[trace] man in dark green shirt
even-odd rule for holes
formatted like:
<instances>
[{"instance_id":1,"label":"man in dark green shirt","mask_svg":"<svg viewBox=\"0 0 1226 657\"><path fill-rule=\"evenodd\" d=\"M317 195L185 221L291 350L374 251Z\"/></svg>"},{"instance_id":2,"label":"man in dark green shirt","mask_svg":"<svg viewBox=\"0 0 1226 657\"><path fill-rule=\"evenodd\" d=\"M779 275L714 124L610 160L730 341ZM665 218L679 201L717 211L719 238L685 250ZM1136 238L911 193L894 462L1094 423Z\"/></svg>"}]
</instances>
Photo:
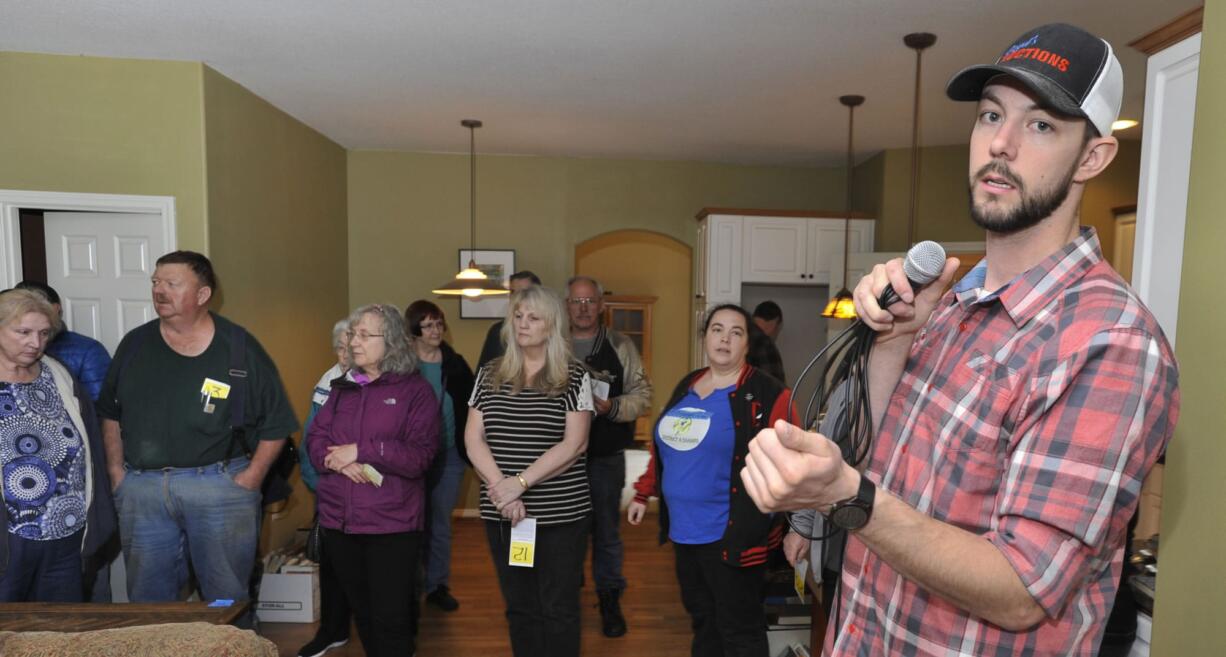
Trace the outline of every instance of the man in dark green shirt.
<instances>
[{"instance_id":1,"label":"man in dark green shirt","mask_svg":"<svg viewBox=\"0 0 1226 657\"><path fill-rule=\"evenodd\" d=\"M204 599L245 600L256 550L262 509L260 487L288 435L299 429L274 363L252 335L207 309L216 281L210 261L202 254L178 250L159 259L151 284L157 319L128 333L118 348L98 402L112 483L115 489L130 600L137 602L175 601L182 584L172 574L187 572L183 560L189 558ZM233 432L234 403L243 405L242 432ZM242 340L243 368L236 367L231 351L237 340ZM242 393L236 388L243 369Z\"/></svg>"}]
</instances>

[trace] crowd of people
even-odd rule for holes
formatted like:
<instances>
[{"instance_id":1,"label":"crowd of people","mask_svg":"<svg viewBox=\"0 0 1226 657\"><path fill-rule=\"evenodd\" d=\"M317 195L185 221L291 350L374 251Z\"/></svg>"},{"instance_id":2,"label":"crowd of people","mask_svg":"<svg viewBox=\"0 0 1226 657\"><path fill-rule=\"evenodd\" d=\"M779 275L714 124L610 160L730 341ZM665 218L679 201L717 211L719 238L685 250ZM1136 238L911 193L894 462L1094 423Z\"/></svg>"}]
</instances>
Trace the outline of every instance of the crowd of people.
<instances>
[{"instance_id":1,"label":"crowd of people","mask_svg":"<svg viewBox=\"0 0 1226 657\"><path fill-rule=\"evenodd\" d=\"M641 524L651 497L659 498L660 541L672 541L682 605L691 618L693 656L767 656L766 622L762 601L768 555L782 544L789 561L806 554L817 518L846 537L828 594L827 654L1095 654L1118 586L1125 535L1145 475L1169 441L1179 411L1174 356L1154 318L1103 258L1094 231L1078 227L1077 206L1088 182L1110 165L1118 143L1109 135L1122 95L1118 62L1107 42L1066 24L1027 31L992 65L966 68L949 83L949 97L979 103L970 143L971 216L986 232L987 257L955 284L952 258L935 284L913 290L897 260L876 267L854 290L858 316L877 333L868 379L876 436L865 468L851 467L819 427L799 427L772 336L783 320L778 306L719 305L707 312L700 336L707 365L680 378L655 422L650 465L637 479L626 519ZM580 592L588 544L604 636L626 634L620 498L636 419L650 411L653 390L633 341L602 324L604 292L598 280L577 275L560 297L530 272L518 272L505 318L491 327L475 372L446 340L447 316L433 301L362 305L332 328L334 362L316 384L301 446L303 480L315 491L320 532L322 617L316 636L298 654L315 657L348 641L352 620L367 656L414 654L422 600L450 613L460 607L450 589L451 515L468 464L480 482L480 514L506 612L513 655L575 655L580 651ZM136 602L173 601L194 585L206 600L248 598L266 483L297 424L274 363L253 335L209 309L218 281L208 258L178 250L159 258L151 283L156 319L127 333L111 360L97 342L64 330L56 291L34 282L0 294L0 451L8 532L0 547L0 601L96 600L105 583L106 546L117 539L126 562L128 596ZM810 529L787 530L781 512L796 510ZM883 309L877 299L888 283L902 300Z\"/></svg>"}]
</instances>

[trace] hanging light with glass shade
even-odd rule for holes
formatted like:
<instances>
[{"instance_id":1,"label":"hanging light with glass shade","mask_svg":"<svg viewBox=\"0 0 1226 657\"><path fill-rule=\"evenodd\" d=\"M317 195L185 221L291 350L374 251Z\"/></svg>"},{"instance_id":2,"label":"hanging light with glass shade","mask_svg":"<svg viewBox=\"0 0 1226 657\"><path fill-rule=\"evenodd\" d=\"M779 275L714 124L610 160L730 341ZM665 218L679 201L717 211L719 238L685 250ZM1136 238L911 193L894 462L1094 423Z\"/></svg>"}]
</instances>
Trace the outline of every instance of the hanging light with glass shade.
<instances>
[{"instance_id":1,"label":"hanging light with glass shade","mask_svg":"<svg viewBox=\"0 0 1226 657\"><path fill-rule=\"evenodd\" d=\"M848 108L849 114L846 177L847 188L846 193L843 256L843 286L836 295L832 297L821 314L823 317L839 319L856 319L853 297L847 287L850 225L850 217L852 210L854 162L853 136L854 120L854 109L865 101L864 97L857 95L844 95L839 98L839 102Z\"/></svg>"},{"instance_id":2,"label":"hanging light with glass shade","mask_svg":"<svg viewBox=\"0 0 1226 657\"><path fill-rule=\"evenodd\" d=\"M438 295L476 297L508 294L509 290L498 281L490 279L478 269L474 259L470 258L468 266L462 270L452 279L432 292ZM466 119L461 121L461 125L470 130L470 254L475 258L476 250L476 174L475 129L483 126L480 120Z\"/></svg>"}]
</instances>

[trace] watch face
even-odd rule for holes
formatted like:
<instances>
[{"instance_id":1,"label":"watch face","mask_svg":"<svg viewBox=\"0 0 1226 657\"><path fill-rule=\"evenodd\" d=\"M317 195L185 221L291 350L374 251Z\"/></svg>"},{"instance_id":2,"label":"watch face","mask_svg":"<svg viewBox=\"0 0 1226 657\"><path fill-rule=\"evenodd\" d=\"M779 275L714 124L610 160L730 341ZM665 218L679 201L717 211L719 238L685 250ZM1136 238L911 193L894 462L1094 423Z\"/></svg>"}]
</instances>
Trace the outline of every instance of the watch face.
<instances>
[{"instance_id":1,"label":"watch face","mask_svg":"<svg viewBox=\"0 0 1226 657\"><path fill-rule=\"evenodd\" d=\"M862 507L855 505L844 505L834 509L831 515L831 521L838 527L849 530L854 530L859 529L866 525L869 518L868 512Z\"/></svg>"}]
</instances>

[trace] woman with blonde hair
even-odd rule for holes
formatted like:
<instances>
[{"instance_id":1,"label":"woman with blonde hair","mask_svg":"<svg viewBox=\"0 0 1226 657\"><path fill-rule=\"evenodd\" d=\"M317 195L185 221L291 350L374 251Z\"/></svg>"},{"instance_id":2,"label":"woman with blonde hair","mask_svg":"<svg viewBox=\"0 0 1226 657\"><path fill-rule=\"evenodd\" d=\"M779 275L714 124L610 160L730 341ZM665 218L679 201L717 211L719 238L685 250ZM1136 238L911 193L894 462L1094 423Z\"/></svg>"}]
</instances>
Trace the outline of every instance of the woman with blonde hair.
<instances>
[{"instance_id":1,"label":"woman with blonde hair","mask_svg":"<svg viewBox=\"0 0 1226 657\"><path fill-rule=\"evenodd\" d=\"M0 602L82 602L82 556L92 555L111 536L117 522L100 430L91 398L61 363L43 354L48 342L61 326L59 315L44 297L29 290L12 290L0 294L0 461L7 532L0 539Z\"/></svg>"},{"instance_id":2,"label":"woman with blonde hair","mask_svg":"<svg viewBox=\"0 0 1226 657\"><path fill-rule=\"evenodd\" d=\"M480 369L471 399L464 440L474 468L483 483L480 504L492 556L507 609L512 651L515 656L578 656L580 643L579 591L590 520L590 498L584 458L593 408L590 381L585 369L571 357L566 331L566 314L557 295L543 287L530 287L512 296L502 331L507 353ZM532 567L511 566L510 529L527 519L535 524L535 544Z\"/></svg>"}]
</instances>

